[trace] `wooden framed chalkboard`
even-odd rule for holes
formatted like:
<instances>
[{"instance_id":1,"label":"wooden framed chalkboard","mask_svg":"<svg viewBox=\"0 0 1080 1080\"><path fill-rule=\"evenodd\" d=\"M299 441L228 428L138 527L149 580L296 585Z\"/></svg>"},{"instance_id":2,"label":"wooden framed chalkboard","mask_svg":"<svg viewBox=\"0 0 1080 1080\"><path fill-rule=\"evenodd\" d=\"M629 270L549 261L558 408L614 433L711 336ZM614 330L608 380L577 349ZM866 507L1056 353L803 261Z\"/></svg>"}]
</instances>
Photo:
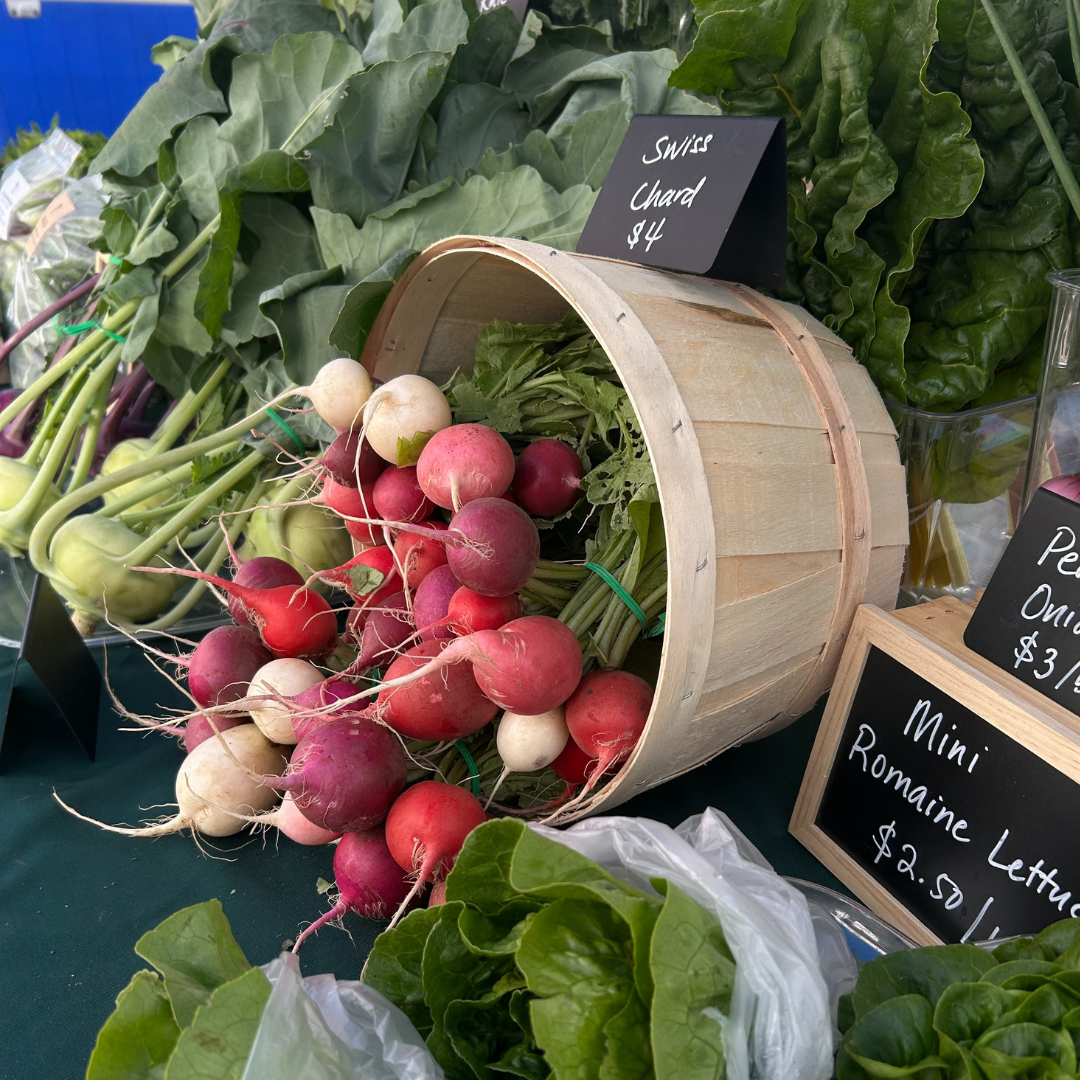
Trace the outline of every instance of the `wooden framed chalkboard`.
<instances>
[{"instance_id":1,"label":"wooden framed chalkboard","mask_svg":"<svg viewBox=\"0 0 1080 1080\"><path fill-rule=\"evenodd\" d=\"M1062 918L1080 916L1080 723L1076 717L965 648L962 637L972 606L943 600L889 614L863 606L855 619L807 769L790 831L872 909L921 944L973 941L1033 933Z\"/></svg>"}]
</instances>

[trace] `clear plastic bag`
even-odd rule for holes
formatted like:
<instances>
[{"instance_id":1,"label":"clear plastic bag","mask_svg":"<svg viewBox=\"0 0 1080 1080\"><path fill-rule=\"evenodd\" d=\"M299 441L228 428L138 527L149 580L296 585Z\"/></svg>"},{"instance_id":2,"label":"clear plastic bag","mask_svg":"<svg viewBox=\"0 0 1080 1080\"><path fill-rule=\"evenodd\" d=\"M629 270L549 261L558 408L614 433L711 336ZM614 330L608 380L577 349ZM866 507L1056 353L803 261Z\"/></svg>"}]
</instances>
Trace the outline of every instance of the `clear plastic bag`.
<instances>
[{"instance_id":1,"label":"clear plastic bag","mask_svg":"<svg viewBox=\"0 0 1080 1080\"><path fill-rule=\"evenodd\" d=\"M359 981L338 981L331 974L301 978L297 956L285 953L263 969L273 985L241 1080L398 1080L444 1080L444 1074L408 1017L379 993Z\"/></svg>"},{"instance_id":2,"label":"clear plastic bag","mask_svg":"<svg viewBox=\"0 0 1080 1080\"><path fill-rule=\"evenodd\" d=\"M817 934L805 896L774 872L766 860L723 813L711 808L674 829L647 819L611 816L589 819L565 831L533 825L544 836L567 845L596 862L617 877L650 892L649 878L660 877L676 884L719 918L737 965L730 1015L714 1017L722 1025L728 1080L826 1080L832 1073L835 1032L835 1002L856 971L854 961L839 935L822 920L819 927L833 989L823 976Z\"/></svg>"}]
</instances>

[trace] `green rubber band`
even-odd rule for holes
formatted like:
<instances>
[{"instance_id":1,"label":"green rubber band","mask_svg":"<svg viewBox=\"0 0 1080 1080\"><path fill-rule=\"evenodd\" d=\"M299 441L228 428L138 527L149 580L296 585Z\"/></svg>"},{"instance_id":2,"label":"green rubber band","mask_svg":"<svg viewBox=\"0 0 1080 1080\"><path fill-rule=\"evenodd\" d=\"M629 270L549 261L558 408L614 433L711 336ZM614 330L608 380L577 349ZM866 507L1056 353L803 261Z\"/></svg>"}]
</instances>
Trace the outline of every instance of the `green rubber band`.
<instances>
[{"instance_id":1,"label":"green rubber band","mask_svg":"<svg viewBox=\"0 0 1080 1080\"><path fill-rule=\"evenodd\" d=\"M662 612L659 616L657 624L650 633L646 634L648 638L654 638L665 633L665 628L666 612Z\"/></svg>"},{"instance_id":2,"label":"green rubber band","mask_svg":"<svg viewBox=\"0 0 1080 1080\"><path fill-rule=\"evenodd\" d=\"M584 566L602 578L611 588L636 617L642 627L643 633L648 631L648 620L643 610L615 577L602 566L587 561Z\"/></svg>"},{"instance_id":3,"label":"green rubber band","mask_svg":"<svg viewBox=\"0 0 1080 1080\"><path fill-rule=\"evenodd\" d=\"M479 798L480 790L479 770L474 759L469 751L462 741L458 740L455 744L456 749L461 753L471 771L470 776L472 783L473 795Z\"/></svg>"},{"instance_id":4,"label":"green rubber band","mask_svg":"<svg viewBox=\"0 0 1080 1080\"><path fill-rule=\"evenodd\" d=\"M269 418L291 437L302 453L306 449L300 438L284 419L272 408L268 408L266 412Z\"/></svg>"},{"instance_id":5,"label":"green rubber band","mask_svg":"<svg viewBox=\"0 0 1080 1080\"><path fill-rule=\"evenodd\" d=\"M118 257L114 255L110 255L107 260L112 264L118 266L123 266L123 259Z\"/></svg>"},{"instance_id":6,"label":"green rubber band","mask_svg":"<svg viewBox=\"0 0 1080 1080\"><path fill-rule=\"evenodd\" d=\"M75 325L61 326L58 321L58 316L54 316L52 324L55 330L62 336L76 336L90 329L97 329L116 342L122 344L126 343L127 338L109 330L96 320L89 320Z\"/></svg>"}]
</instances>

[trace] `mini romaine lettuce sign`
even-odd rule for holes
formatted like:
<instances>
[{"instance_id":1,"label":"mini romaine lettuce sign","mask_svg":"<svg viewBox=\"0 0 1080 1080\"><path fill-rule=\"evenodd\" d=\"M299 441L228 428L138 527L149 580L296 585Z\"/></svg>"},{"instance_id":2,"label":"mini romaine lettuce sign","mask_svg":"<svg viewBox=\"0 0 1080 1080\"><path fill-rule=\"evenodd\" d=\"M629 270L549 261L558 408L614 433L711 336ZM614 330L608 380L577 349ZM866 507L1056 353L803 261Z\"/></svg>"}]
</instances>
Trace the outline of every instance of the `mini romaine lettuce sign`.
<instances>
[{"instance_id":1,"label":"mini romaine lettuce sign","mask_svg":"<svg viewBox=\"0 0 1080 1080\"><path fill-rule=\"evenodd\" d=\"M786 151L783 119L762 117L690 116L637 116L632 120L577 245L579 252L768 287L782 286L786 273Z\"/></svg>"}]
</instances>

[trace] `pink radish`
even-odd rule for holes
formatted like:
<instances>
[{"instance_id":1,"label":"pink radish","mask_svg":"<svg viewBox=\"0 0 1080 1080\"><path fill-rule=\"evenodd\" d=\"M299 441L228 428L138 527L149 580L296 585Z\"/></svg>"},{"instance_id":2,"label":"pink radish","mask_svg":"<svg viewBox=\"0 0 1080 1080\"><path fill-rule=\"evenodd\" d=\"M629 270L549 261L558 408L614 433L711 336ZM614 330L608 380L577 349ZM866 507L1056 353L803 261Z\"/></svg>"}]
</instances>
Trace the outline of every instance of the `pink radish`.
<instances>
[{"instance_id":1,"label":"pink radish","mask_svg":"<svg viewBox=\"0 0 1080 1080\"><path fill-rule=\"evenodd\" d=\"M444 880L433 884L428 901L428 907L435 907L444 905L446 902L446 884Z\"/></svg>"},{"instance_id":2,"label":"pink radish","mask_svg":"<svg viewBox=\"0 0 1080 1080\"><path fill-rule=\"evenodd\" d=\"M257 825L275 827L285 836L297 843L306 846L318 846L331 843L339 838L340 834L321 829L306 818L297 807L291 793L286 793L280 804L275 808L263 814L255 815L240 815L244 820Z\"/></svg>"},{"instance_id":3,"label":"pink radish","mask_svg":"<svg viewBox=\"0 0 1080 1080\"><path fill-rule=\"evenodd\" d=\"M335 714L331 711L322 711L327 707L342 699L354 697L357 692L357 685L342 678L331 677L308 687L300 692L291 696L296 711L291 712L290 721L294 736L297 742L312 730L328 720L333 719Z\"/></svg>"},{"instance_id":4,"label":"pink radish","mask_svg":"<svg viewBox=\"0 0 1080 1080\"><path fill-rule=\"evenodd\" d=\"M240 565L232 577L233 583L255 589L267 589L287 585L302 586L305 580L291 564L271 556L257 556ZM245 626L252 625L251 619L240 600L229 596L228 603L229 614L237 624Z\"/></svg>"},{"instance_id":5,"label":"pink radish","mask_svg":"<svg viewBox=\"0 0 1080 1080\"><path fill-rule=\"evenodd\" d=\"M523 608L520 598L516 594L500 597L485 596L463 586L454 593L449 603L446 617L448 625L459 635L474 633L483 630L496 630L508 623L521 617Z\"/></svg>"},{"instance_id":6,"label":"pink radish","mask_svg":"<svg viewBox=\"0 0 1080 1080\"><path fill-rule=\"evenodd\" d=\"M418 670L432 669L427 677L415 677L405 686L380 693L377 704L378 715L394 730L409 738L439 741L457 739L478 731L491 721L498 711L497 706L482 694L470 665L446 666L431 659L439 656L443 646L442 642L432 641L414 647L393 662L385 674L388 683L402 676L415 676Z\"/></svg>"},{"instance_id":7,"label":"pink radish","mask_svg":"<svg viewBox=\"0 0 1080 1080\"><path fill-rule=\"evenodd\" d=\"M417 462L417 480L425 495L437 505L457 511L464 505L478 498L499 497L509 488L515 472L514 455L507 441L495 430L482 424L464 423L445 428L433 435L424 448Z\"/></svg>"},{"instance_id":8,"label":"pink radish","mask_svg":"<svg viewBox=\"0 0 1080 1080\"><path fill-rule=\"evenodd\" d=\"M327 473L339 484L355 488L365 484L372 484L386 467L387 463L374 450L366 440L361 443L359 430L341 433L321 456L320 463Z\"/></svg>"},{"instance_id":9,"label":"pink radish","mask_svg":"<svg viewBox=\"0 0 1080 1080\"><path fill-rule=\"evenodd\" d=\"M349 912L373 919L385 919L410 897L410 883L388 848L384 828L379 826L367 831L346 833L337 846L333 861L334 875L339 893L339 899L332 908L303 931L298 937L292 949L294 954L305 940L323 926Z\"/></svg>"},{"instance_id":10,"label":"pink radish","mask_svg":"<svg viewBox=\"0 0 1080 1080\"><path fill-rule=\"evenodd\" d=\"M358 601L366 608L373 607L400 590L401 586L393 551L384 544L361 552L339 567L320 572L315 575L318 579L344 588L354 600ZM382 574L383 580L373 591L365 593L359 591L354 583L354 577L360 580L360 575L349 574L353 569L368 567Z\"/></svg>"},{"instance_id":11,"label":"pink radish","mask_svg":"<svg viewBox=\"0 0 1080 1080\"><path fill-rule=\"evenodd\" d=\"M378 516L391 521L415 523L428 518L435 512L435 506L425 495L418 482L416 466L409 465L404 467L390 466L381 473L373 487L373 504Z\"/></svg>"},{"instance_id":12,"label":"pink radish","mask_svg":"<svg viewBox=\"0 0 1080 1080\"><path fill-rule=\"evenodd\" d=\"M413 619L407 607L405 592L399 592L390 597L379 607L369 611L360 636L360 649L353 669L363 671L375 666L381 666L392 662L398 651L415 633Z\"/></svg>"},{"instance_id":13,"label":"pink radish","mask_svg":"<svg viewBox=\"0 0 1080 1080\"><path fill-rule=\"evenodd\" d=\"M412 590L416 589L427 575L436 568L447 564L447 556L444 544L431 538L403 531L394 542L394 554L398 564L403 568L407 587ZM446 531L449 527L442 522L433 521L425 523L430 527L440 531Z\"/></svg>"},{"instance_id":14,"label":"pink radish","mask_svg":"<svg viewBox=\"0 0 1080 1080\"><path fill-rule=\"evenodd\" d=\"M343 519L350 535L361 543L378 544L382 542L380 531L372 526L352 519L373 517L377 513L373 497L375 482L357 488L338 483L333 477L327 476L318 499Z\"/></svg>"},{"instance_id":15,"label":"pink radish","mask_svg":"<svg viewBox=\"0 0 1080 1080\"><path fill-rule=\"evenodd\" d=\"M298 808L308 820L324 829L339 833L368 829L384 820L390 806L405 786L407 769L406 757L397 738L386 727L351 712L326 721L304 736L297 745L285 776L267 776L263 782L276 790L292 792Z\"/></svg>"},{"instance_id":16,"label":"pink radish","mask_svg":"<svg viewBox=\"0 0 1080 1080\"><path fill-rule=\"evenodd\" d=\"M569 738L562 752L551 763L552 770L562 779L571 785L578 785L586 782L591 773L597 764L597 759L590 756L576 744L573 738Z\"/></svg>"},{"instance_id":17,"label":"pink radish","mask_svg":"<svg viewBox=\"0 0 1080 1080\"><path fill-rule=\"evenodd\" d=\"M464 541L447 545L447 562L461 583L486 596L505 596L523 587L535 571L540 555L539 534L531 518L520 507L499 498L480 498L469 503L456 513L451 521L448 536Z\"/></svg>"},{"instance_id":18,"label":"pink radish","mask_svg":"<svg viewBox=\"0 0 1080 1080\"><path fill-rule=\"evenodd\" d=\"M453 632L445 623L451 598L461 586L450 567L441 566L429 573L420 584L416 592L413 603L413 612L416 629L422 631L433 628L429 636L447 639L453 636Z\"/></svg>"},{"instance_id":19,"label":"pink radish","mask_svg":"<svg viewBox=\"0 0 1080 1080\"><path fill-rule=\"evenodd\" d=\"M224 731L251 721L249 716L215 716L212 721L206 716L201 713L190 718L184 726L182 740L186 753L191 753L195 748L215 734L215 726L218 731Z\"/></svg>"},{"instance_id":20,"label":"pink radish","mask_svg":"<svg viewBox=\"0 0 1080 1080\"><path fill-rule=\"evenodd\" d=\"M629 756L645 728L652 704L653 690L645 680L628 672L617 670L606 670L591 673L583 678L574 693L566 702L565 716L572 740L598 762L591 772L585 791L589 791L615 765Z\"/></svg>"},{"instance_id":21,"label":"pink radish","mask_svg":"<svg viewBox=\"0 0 1080 1080\"><path fill-rule=\"evenodd\" d=\"M188 661L188 688L195 701L204 708L229 704L245 696L249 684L256 672L273 658L254 629L238 626L221 626L213 629L199 642Z\"/></svg>"},{"instance_id":22,"label":"pink radish","mask_svg":"<svg viewBox=\"0 0 1080 1080\"><path fill-rule=\"evenodd\" d=\"M434 781L422 781L405 790L392 806L386 822L386 840L391 853L401 868L418 876L412 890L390 925L396 921L412 897L427 883L445 879L470 832L485 821L487 816L478 800L469 792L461 788Z\"/></svg>"},{"instance_id":23,"label":"pink radish","mask_svg":"<svg viewBox=\"0 0 1080 1080\"><path fill-rule=\"evenodd\" d=\"M513 491L520 505L534 516L545 518L555 517L571 509L581 496L580 483L586 472L578 454L564 441L553 439L544 439L531 443L518 457L513 483Z\"/></svg>"},{"instance_id":24,"label":"pink radish","mask_svg":"<svg viewBox=\"0 0 1080 1080\"><path fill-rule=\"evenodd\" d=\"M390 689L396 694L411 689L415 679L430 687L440 671L468 660L480 691L499 706L513 712L531 715L545 713L564 703L581 681L583 662L580 646L573 632L561 622L548 616L528 616L507 623L500 630L485 630L451 641L426 664L408 673L404 660L440 643L432 642L411 651L393 664L379 688L380 705ZM436 737L402 732L418 738Z\"/></svg>"},{"instance_id":25,"label":"pink radish","mask_svg":"<svg viewBox=\"0 0 1080 1080\"><path fill-rule=\"evenodd\" d=\"M322 657L333 651L338 641L336 617L325 599L309 589L303 587L281 586L270 589L247 588L203 572L179 568L134 567L134 569L150 573L176 574L210 582L228 594L240 600L258 630L264 644L275 657Z\"/></svg>"}]
</instances>

